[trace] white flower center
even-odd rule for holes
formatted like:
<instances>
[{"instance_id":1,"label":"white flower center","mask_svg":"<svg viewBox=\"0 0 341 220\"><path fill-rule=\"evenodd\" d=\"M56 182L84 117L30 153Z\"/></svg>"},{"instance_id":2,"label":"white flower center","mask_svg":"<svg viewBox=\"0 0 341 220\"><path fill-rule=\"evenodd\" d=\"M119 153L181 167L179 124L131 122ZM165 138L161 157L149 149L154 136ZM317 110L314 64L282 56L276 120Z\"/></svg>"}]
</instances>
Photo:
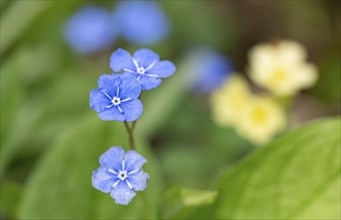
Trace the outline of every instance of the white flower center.
<instances>
[{"instance_id":1,"label":"white flower center","mask_svg":"<svg viewBox=\"0 0 341 220\"><path fill-rule=\"evenodd\" d=\"M125 171L119 171L118 175L116 176L123 181L124 180L128 177L127 172Z\"/></svg>"},{"instance_id":2,"label":"white flower center","mask_svg":"<svg viewBox=\"0 0 341 220\"><path fill-rule=\"evenodd\" d=\"M137 71L139 74L143 74L147 71L142 67L139 67L138 69L137 67Z\"/></svg>"},{"instance_id":3,"label":"white flower center","mask_svg":"<svg viewBox=\"0 0 341 220\"><path fill-rule=\"evenodd\" d=\"M120 98L119 97L115 97L111 100L112 104L114 104L116 106L120 104L121 102Z\"/></svg>"}]
</instances>

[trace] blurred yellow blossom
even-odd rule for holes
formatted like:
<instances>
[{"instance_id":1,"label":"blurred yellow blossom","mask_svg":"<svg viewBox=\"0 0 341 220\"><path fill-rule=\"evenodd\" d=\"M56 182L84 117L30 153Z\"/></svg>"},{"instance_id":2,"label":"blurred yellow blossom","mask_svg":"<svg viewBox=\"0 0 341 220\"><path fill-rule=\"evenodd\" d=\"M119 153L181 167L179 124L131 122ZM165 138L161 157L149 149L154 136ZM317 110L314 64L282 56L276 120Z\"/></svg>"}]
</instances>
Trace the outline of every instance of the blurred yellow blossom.
<instances>
[{"instance_id":1,"label":"blurred yellow blossom","mask_svg":"<svg viewBox=\"0 0 341 220\"><path fill-rule=\"evenodd\" d=\"M263 144L271 140L275 134L279 131L284 128L286 123L285 114L281 107L273 100L269 97L263 96L254 96L248 103L248 105L240 112L239 121L236 125L236 129L240 135L245 137L255 144Z\"/></svg>"},{"instance_id":2,"label":"blurred yellow blossom","mask_svg":"<svg viewBox=\"0 0 341 220\"><path fill-rule=\"evenodd\" d=\"M275 44L263 43L255 46L249 53L250 67L250 77L258 85L268 89L276 95L281 96L293 95L301 89L311 87L317 81L317 70L315 65L310 63L306 62L306 52L304 47L297 42L289 40L284 40Z\"/></svg>"},{"instance_id":3,"label":"blurred yellow blossom","mask_svg":"<svg viewBox=\"0 0 341 220\"><path fill-rule=\"evenodd\" d=\"M218 124L223 126L228 125L232 125L238 122L238 118L237 117L242 109L244 109L246 104L248 103L249 96L250 96L246 81L240 76L236 74L232 74L226 81L221 88L212 93L211 98L210 96L214 122L215 121Z\"/></svg>"},{"instance_id":4,"label":"blurred yellow blossom","mask_svg":"<svg viewBox=\"0 0 341 220\"><path fill-rule=\"evenodd\" d=\"M223 126L231 126L235 128L239 134L257 145L263 144L272 139L277 132L284 128L286 120L285 114L281 107L272 99L268 96L253 95L249 90L246 80L241 76L237 74L233 74L224 84L221 88L212 93L211 99L213 118L216 123Z\"/></svg>"}]
</instances>

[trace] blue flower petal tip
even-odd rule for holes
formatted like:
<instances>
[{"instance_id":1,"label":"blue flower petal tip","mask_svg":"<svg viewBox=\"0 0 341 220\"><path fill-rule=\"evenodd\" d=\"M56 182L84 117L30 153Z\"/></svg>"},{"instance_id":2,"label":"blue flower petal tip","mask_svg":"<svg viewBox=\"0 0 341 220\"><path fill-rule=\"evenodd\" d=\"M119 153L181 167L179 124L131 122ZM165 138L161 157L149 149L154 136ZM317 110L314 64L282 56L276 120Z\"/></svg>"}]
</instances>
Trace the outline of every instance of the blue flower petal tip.
<instances>
[{"instance_id":1,"label":"blue flower petal tip","mask_svg":"<svg viewBox=\"0 0 341 220\"><path fill-rule=\"evenodd\" d=\"M116 204L126 205L129 204L136 194L135 191L143 191L146 187L149 179L149 175L142 170L142 165L148 161L137 152L133 150L128 151L125 153L122 147L112 147L101 155L99 159L100 167L92 173L92 185L97 189L105 193L110 193L110 196L114 199Z\"/></svg>"},{"instance_id":2,"label":"blue flower petal tip","mask_svg":"<svg viewBox=\"0 0 341 220\"><path fill-rule=\"evenodd\" d=\"M143 48L143 49L138 50L132 55L128 52L122 49L118 49L111 54L110 61L110 66L114 72L122 71L126 74L130 75L135 77L136 81L140 84L142 90L149 90L158 87L161 83L161 78L166 78L172 75L176 71L176 67L172 62L167 60L161 61L158 54L151 50Z\"/></svg>"},{"instance_id":3,"label":"blue flower petal tip","mask_svg":"<svg viewBox=\"0 0 341 220\"><path fill-rule=\"evenodd\" d=\"M114 74L110 75L104 74L98 79L98 89L95 89L90 92L90 107L98 112L100 118L105 121L114 120L122 122L125 121L129 122L137 120L143 112L143 104L138 98L141 92L141 88L139 84L133 76L124 74Z\"/></svg>"},{"instance_id":4,"label":"blue flower petal tip","mask_svg":"<svg viewBox=\"0 0 341 220\"><path fill-rule=\"evenodd\" d=\"M77 52L83 54L88 54L104 50L111 46L116 39L118 34L117 29L113 26L112 16L110 12L104 8L89 5L82 8L69 18L65 24L64 29L64 35L67 42L70 46L73 49Z\"/></svg>"}]
</instances>

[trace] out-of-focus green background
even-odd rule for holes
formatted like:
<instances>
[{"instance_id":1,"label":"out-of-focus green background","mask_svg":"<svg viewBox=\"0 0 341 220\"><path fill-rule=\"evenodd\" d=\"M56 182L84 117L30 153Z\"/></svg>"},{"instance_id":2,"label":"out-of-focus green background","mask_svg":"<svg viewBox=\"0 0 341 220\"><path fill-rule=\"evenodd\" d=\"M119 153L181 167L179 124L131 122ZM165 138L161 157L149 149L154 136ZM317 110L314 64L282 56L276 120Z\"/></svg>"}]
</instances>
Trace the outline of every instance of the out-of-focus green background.
<instances>
[{"instance_id":1,"label":"out-of-focus green background","mask_svg":"<svg viewBox=\"0 0 341 220\"><path fill-rule=\"evenodd\" d=\"M147 202L140 199L140 192L128 207L117 206L109 196L95 190L91 185L91 172L98 167L97 157L112 145L128 147L124 127L121 123L101 121L89 106L89 92L97 86L97 78L104 73L110 73L109 56L116 48L124 48L132 52L140 47L120 39L105 51L86 56L77 54L70 49L62 35L62 28L67 19L80 7L89 3L95 3L112 10L116 2L106 1L47 1L16 0L1 2L1 76L1 218L7 219L66 218L88 219L107 218L225 218L236 219L255 218L259 219L300 218L334 219L340 215L340 157L340 123L338 119L317 123L292 133L264 149L257 148L241 137L231 128L221 128L213 122L207 95L197 93L189 88L190 50L196 46L207 45L222 53L231 59L236 71L245 72L248 64L247 55L250 48L260 42L283 38L295 39L307 47L309 61L318 65L319 79L316 86L296 96L289 113L290 129L312 119L340 115L340 3L336 1L159 1L172 26L169 36L164 41L149 47L159 53L161 58L172 60L177 65L177 72L170 79L165 79L160 87L142 95L145 109L137 125L138 149L149 159L145 169L151 174L151 181L146 192ZM285 187L299 180L298 188Z\"/></svg>"}]
</instances>

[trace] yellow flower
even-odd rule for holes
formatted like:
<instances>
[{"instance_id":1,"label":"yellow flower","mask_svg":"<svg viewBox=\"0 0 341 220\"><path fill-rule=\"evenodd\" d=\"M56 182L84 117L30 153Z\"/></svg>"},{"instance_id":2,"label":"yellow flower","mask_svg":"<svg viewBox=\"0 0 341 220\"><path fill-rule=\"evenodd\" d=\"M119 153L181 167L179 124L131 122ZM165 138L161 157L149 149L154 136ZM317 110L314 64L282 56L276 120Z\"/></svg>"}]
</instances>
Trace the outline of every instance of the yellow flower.
<instances>
[{"instance_id":1,"label":"yellow flower","mask_svg":"<svg viewBox=\"0 0 341 220\"><path fill-rule=\"evenodd\" d=\"M213 118L216 123L223 126L231 126L236 129L240 136L244 137L257 145L263 144L271 140L275 134L285 127L286 118L283 110L274 100L267 96L252 95L249 90L245 79L234 73L225 83L221 88L212 93L211 99Z\"/></svg>"},{"instance_id":2,"label":"yellow flower","mask_svg":"<svg viewBox=\"0 0 341 220\"><path fill-rule=\"evenodd\" d=\"M246 81L240 76L236 74L232 74L227 80L221 88L213 92L210 98L212 108L213 118L216 123L223 126L228 125L232 125L237 123L239 114L241 110L245 108L245 106L248 102L249 96L249 92Z\"/></svg>"},{"instance_id":3,"label":"yellow flower","mask_svg":"<svg viewBox=\"0 0 341 220\"><path fill-rule=\"evenodd\" d=\"M239 122L235 124L237 130L240 135L245 137L254 143L259 145L267 142L271 140L276 133L285 127L285 114L280 106L269 97L261 96L254 96L248 103L248 104L240 113Z\"/></svg>"},{"instance_id":4,"label":"yellow flower","mask_svg":"<svg viewBox=\"0 0 341 220\"><path fill-rule=\"evenodd\" d=\"M317 70L315 65L306 62L306 52L304 47L300 44L294 41L289 40L285 40L275 44L263 43L256 46L251 50L249 55L250 65L250 77L255 83L271 91L276 95L282 96L293 95L301 89L311 87L317 80Z\"/></svg>"}]
</instances>

